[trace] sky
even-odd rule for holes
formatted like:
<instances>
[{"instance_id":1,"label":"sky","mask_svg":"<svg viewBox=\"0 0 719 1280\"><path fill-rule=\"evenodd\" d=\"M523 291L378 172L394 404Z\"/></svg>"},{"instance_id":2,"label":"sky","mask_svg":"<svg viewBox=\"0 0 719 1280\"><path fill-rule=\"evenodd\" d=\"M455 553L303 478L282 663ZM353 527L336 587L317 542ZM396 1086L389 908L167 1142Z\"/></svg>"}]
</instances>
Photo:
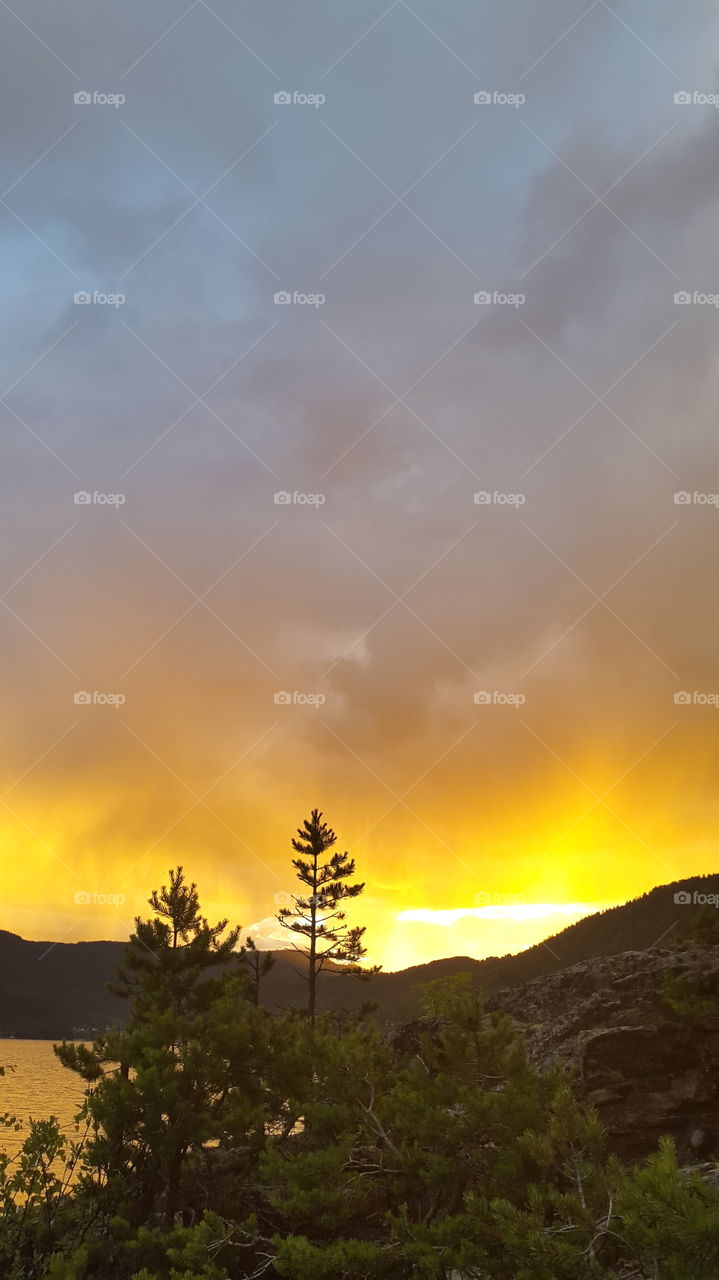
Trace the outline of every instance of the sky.
<instances>
[{"instance_id":1,"label":"sky","mask_svg":"<svg viewBox=\"0 0 719 1280\"><path fill-rule=\"evenodd\" d=\"M294 886L289 838L312 807L322 809L367 887L352 909L373 959L392 969L442 956L500 954L529 946L588 913L686 875L716 870L719 508L718 396L719 14L711 0L446 0L229 3L1 0L0 262L3 286L0 352L0 926L34 939L124 938L171 865L185 864L209 915L240 923L267 947L283 941L274 914Z\"/></svg>"}]
</instances>

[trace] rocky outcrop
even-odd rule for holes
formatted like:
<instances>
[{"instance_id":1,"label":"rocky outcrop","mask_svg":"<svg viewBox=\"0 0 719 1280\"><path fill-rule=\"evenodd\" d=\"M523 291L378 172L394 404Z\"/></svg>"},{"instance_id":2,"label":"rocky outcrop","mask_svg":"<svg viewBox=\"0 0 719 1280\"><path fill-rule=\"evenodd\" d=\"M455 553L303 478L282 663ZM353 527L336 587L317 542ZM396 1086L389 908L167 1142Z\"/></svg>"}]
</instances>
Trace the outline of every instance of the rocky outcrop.
<instances>
[{"instance_id":1,"label":"rocky outcrop","mask_svg":"<svg viewBox=\"0 0 719 1280\"><path fill-rule=\"evenodd\" d=\"M660 1135L671 1134L684 1161L719 1154L719 946L684 950L654 949L593 959L493 995L487 1005L507 1012L523 1031L531 1059L541 1068L559 1060L576 1068L578 1090L597 1110L608 1134L610 1147L624 1158L639 1159L654 1150ZM668 982L675 997L674 1004L666 998Z\"/></svg>"}]
</instances>

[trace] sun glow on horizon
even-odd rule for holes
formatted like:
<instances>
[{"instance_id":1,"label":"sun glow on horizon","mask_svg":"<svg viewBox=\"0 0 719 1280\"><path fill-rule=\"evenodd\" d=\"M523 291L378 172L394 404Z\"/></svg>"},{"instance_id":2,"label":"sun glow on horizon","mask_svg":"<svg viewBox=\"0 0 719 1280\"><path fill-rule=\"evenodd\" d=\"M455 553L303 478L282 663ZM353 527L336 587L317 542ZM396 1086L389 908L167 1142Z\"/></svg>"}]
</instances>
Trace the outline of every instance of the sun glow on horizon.
<instances>
[{"instance_id":1,"label":"sun glow on horizon","mask_svg":"<svg viewBox=\"0 0 719 1280\"><path fill-rule=\"evenodd\" d=\"M437 960L465 956L478 960L522 952L558 934L581 919L619 904L619 901L535 902L513 900L488 902L483 905L452 908L407 908L394 914L394 927L382 937L382 950L385 970L395 971Z\"/></svg>"},{"instance_id":2,"label":"sun glow on horizon","mask_svg":"<svg viewBox=\"0 0 719 1280\"><path fill-rule=\"evenodd\" d=\"M536 920L557 915L580 918L603 910L616 903L543 903L514 902L490 904L470 908L438 909L422 908L405 910L397 914L397 920L403 922L413 922L450 927L456 924L461 919L470 917L482 920L511 920L515 921Z\"/></svg>"}]
</instances>

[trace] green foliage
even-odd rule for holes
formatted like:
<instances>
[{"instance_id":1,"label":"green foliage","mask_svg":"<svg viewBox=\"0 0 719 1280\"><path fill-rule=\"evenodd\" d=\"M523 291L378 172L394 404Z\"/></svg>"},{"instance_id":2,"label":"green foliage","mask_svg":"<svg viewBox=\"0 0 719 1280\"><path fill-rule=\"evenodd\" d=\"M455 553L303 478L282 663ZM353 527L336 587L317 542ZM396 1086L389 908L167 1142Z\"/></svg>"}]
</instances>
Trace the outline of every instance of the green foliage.
<instances>
[{"instance_id":1,"label":"green foliage","mask_svg":"<svg viewBox=\"0 0 719 1280\"><path fill-rule=\"evenodd\" d=\"M265 1016L247 1000L248 985L236 947L240 930L234 928L223 938L227 920L211 927L201 914L196 886L185 882L182 867L170 873L170 885L149 898L156 916L146 921L138 919L119 977L119 991L132 1000L128 1026L100 1037L91 1048L65 1043L56 1049L61 1061L89 1082L84 1112L93 1129L85 1161L88 1184L97 1186L105 1212L121 1212L140 1224L157 1216L169 1223L181 1207L182 1180L212 1142L246 1139L263 1121L261 1073Z\"/></svg>"},{"instance_id":2,"label":"green foliage","mask_svg":"<svg viewBox=\"0 0 719 1280\"><path fill-rule=\"evenodd\" d=\"M708 905L703 905L693 916L690 928L690 936L693 942L700 946L712 946L719 945L719 910Z\"/></svg>"},{"instance_id":3,"label":"green foliage","mask_svg":"<svg viewBox=\"0 0 719 1280\"><path fill-rule=\"evenodd\" d=\"M681 978L669 971L665 971L660 988L660 995L668 1010L677 1017L689 1021L715 1016L719 1013L719 1001L713 980L706 982L699 976Z\"/></svg>"},{"instance_id":4,"label":"green foliage","mask_svg":"<svg viewBox=\"0 0 719 1280\"><path fill-rule=\"evenodd\" d=\"M293 897L294 907L283 907L278 914L278 922L297 938L307 939L304 946L292 943L307 959L308 1004L307 1011L310 1020L314 1019L316 1011L317 979L327 964L343 965L346 973L369 976L378 971L376 966L369 970L363 970L359 963L366 954L363 938L365 926L348 926L342 904L361 895L365 887L364 883L347 883L355 875L355 862L347 852L330 852L338 839L319 810L314 809L292 840L292 848L299 856L291 860L299 881L306 891Z\"/></svg>"},{"instance_id":5,"label":"green foliage","mask_svg":"<svg viewBox=\"0 0 719 1280\"><path fill-rule=\"evenodd\" d=\"M462 978L427 986L420 1020L391 1035L357 1017L272 1017L258 1006L235 931L206 923L195 890L178 868L167 887L151 897L152 920L138 920L119 981L131 1005L126 1030L109 1032L90 1046L60 1045L60 1059L86 1081L86 1138L68 1145L54 1120L34 1122L17 1157L0 1156L0 1275L3 1280L393 1280L713 1280L719 1275L719 1191L680 1167L668 1140L639 1168L630 1168L607 1156L597 1116L578 1101L571 1076L558 1068L540 1073L529 1063L519 1036L505 1017L487 1013L477 992Z\"/></svg>"},{"instance_id":6,"label":"green foliage","mask_svg":"<svg viewBox=\"0 0 719 1280\"><path fill-rule=\"evenodd\" d=\"M247 970L250 976L252 998L255 1005L259 1007L261 985L262 979L274 968L275 960L273 953L268 951L261 952L252 938L248 936L245 941L245 961Z\"/></svg>"},{"instance_id":7,"label":"green foliage","mask_svg":"<svg viewBox=\"0 0 719 1280\"><path fill-rule=\"evenodd\" d=\"M695 1174L683 1172L678 1168L673 1144L670 1139L662 1139L658 1152L640 1169L622 1177L617 1202L620 1236L644 1268L640 1274L648 1276L660 1275L665 1280L713 1280L719 1273L719 1197L715 1188L711 1188Z\"/></svg>"},{"instance_id":8,"label":"green foliage","mask_svg":"<svg viewBox=\"0 0 719 1280\"><path fill-rule=\"evenodd\" d=\"M63 1137L55 1116L45 1120L30 1120L28 1131L16 1155L0 1154L0 1273L4 1280L21 1280L41 1274L58 1240L72 1249L87 1225L87 1217L74 1201L71 1181L81 1155L82 1142L69 1141ZM21 1126L15 1122L11 1126L18 1132ZM76 1280L71 1270L67 1280Z\"/></svg>"},{"instance_id":9,"label":"green foliage","mask_svg":"<svg viewBox=\"0 0 719 1280\"><path fill-rule=\"evenodd\" d=\"M223 1262L232 1242L232 1233L216 1215L207 1212L196 1226L188 1228L177 1225L169 1231L142 1227L122 1245L118 1254L125 1258L134 1280L151 1275L153 1280L226 1280L227 1269Z\"/></svg>"}]
</instances>

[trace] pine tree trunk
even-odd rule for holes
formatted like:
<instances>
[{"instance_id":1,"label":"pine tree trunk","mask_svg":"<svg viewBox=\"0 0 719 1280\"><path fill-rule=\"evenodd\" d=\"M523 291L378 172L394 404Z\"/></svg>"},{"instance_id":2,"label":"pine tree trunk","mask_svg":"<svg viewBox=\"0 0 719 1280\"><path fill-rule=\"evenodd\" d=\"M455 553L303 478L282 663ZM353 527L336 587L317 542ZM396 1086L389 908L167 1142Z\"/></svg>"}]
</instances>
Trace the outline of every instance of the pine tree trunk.
<instances>
[{"instance_id":1,"label":"pine tree trunk","mask_svg":"<svg viewBox=\"0 0 719 1280\"><path fill-rule=\"evenodd\" d=\"M317 876L319 852L315 851L313 855L313 877L311 907L311 925L309 963L309 987L308 1010L310 1022L314 1024L316 1007L316 996L317 974L316 970L317 956L316 916L317 912L316 902L317 894Z\"/></svg>"},{"instance_id":2,"label":"pine tree trunk","mask_svg":"<svg viewBox=\"0 0 719 1280\"><path fill-rule=\"evenodd\" d=\"M178 1148L171 1154L166 1185L165 1216L166 1226L171 1227L180 1206L180 1179L183 1157L182 1150Z\"/></svg>"}]
</instances>

